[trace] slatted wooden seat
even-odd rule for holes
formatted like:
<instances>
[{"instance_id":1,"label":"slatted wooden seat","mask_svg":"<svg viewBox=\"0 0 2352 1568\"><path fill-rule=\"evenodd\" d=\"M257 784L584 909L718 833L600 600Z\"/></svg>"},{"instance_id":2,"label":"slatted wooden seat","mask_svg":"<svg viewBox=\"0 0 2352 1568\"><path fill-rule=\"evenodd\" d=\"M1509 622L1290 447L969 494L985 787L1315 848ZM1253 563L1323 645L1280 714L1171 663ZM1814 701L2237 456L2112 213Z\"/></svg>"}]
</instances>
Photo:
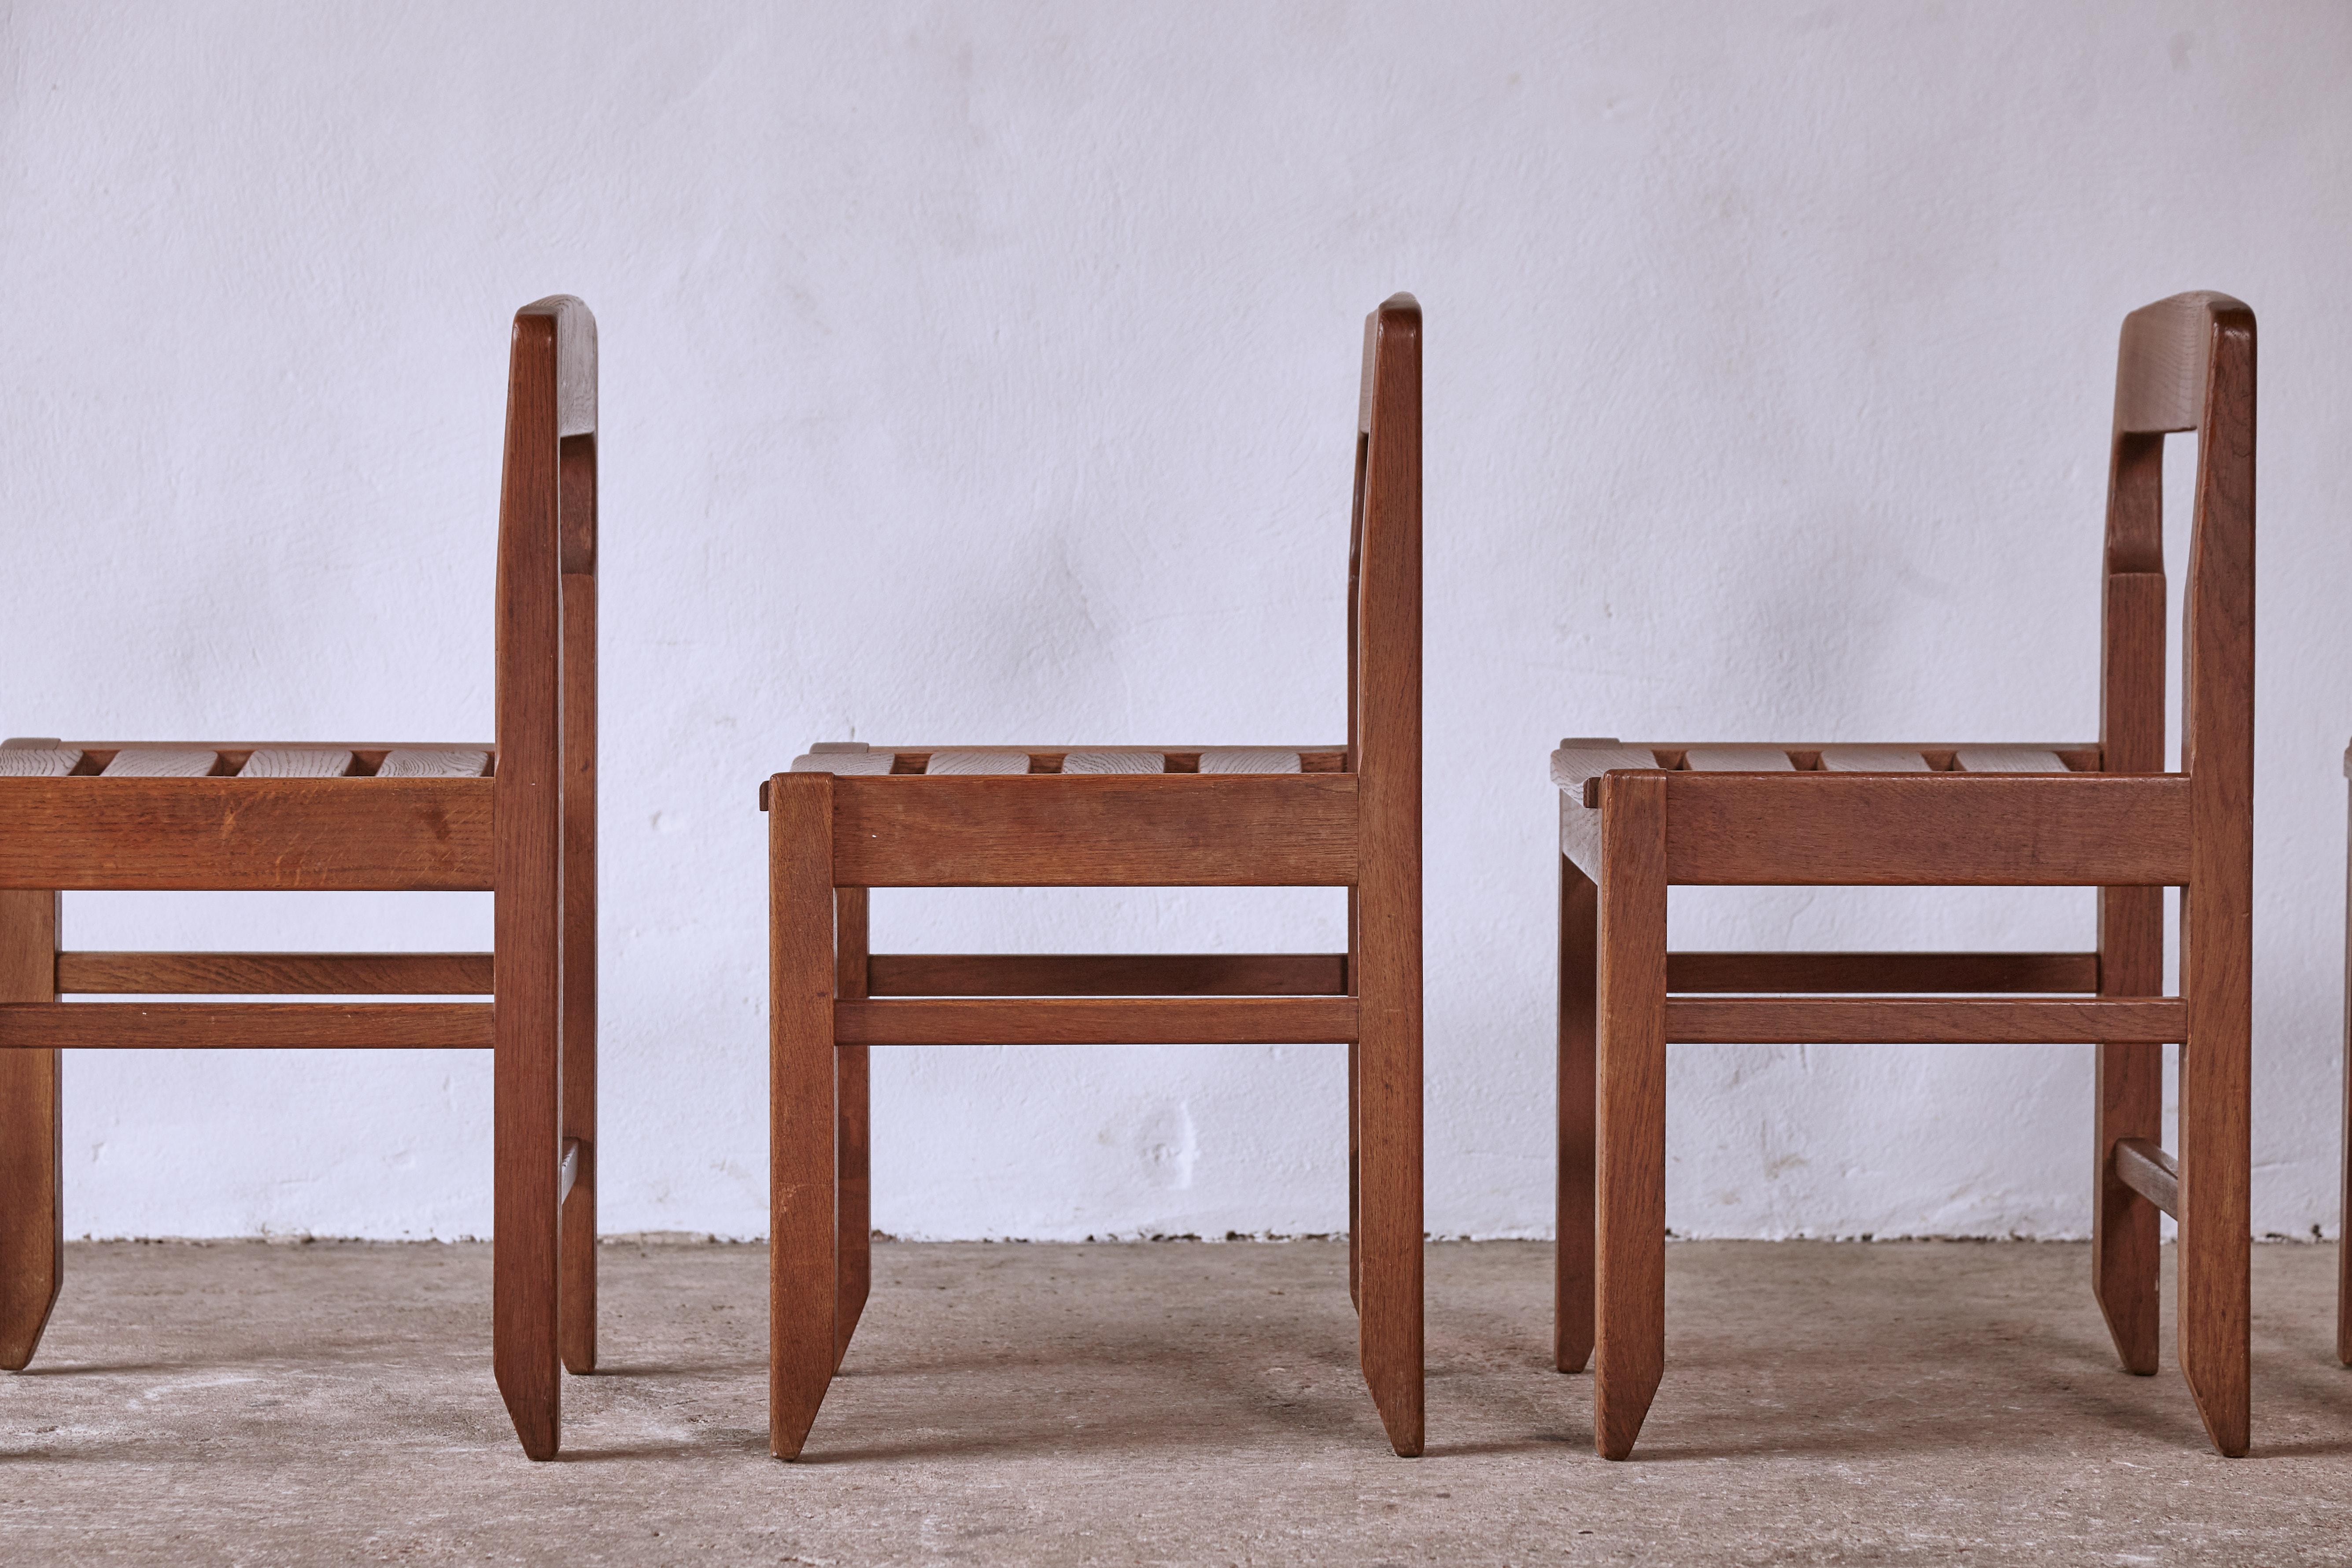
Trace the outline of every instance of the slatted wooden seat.
<instances>
[{"instance_id":1,"label":"slatted wooden seat","mask_svg":"<svg viewBox=\"0 0 2352 1568\"><path fill-rule=\"evenodd\" d=\"M864 1308L868 1281L868 1046L992 1043L1344 1043L1349 1047L1350 1290L1359 1306L1360 1365L1395 1451L1423 1447L1420 880L1420 313L1401 294L1367 320L1349 584L1349 743L1318 748L819 746L761 787L771 833L772 1228L771 1443L778 1457L798 1456ZM1349 889L1350 950L1343 954L1034 956L870 954L868 889L948 886L1333 886Z\"/></svg>"},{"instance_id":2,"label":"slatted wooden seat","mask_svg":"<svg viewBox=\"0 0 2352 1568\"><path fill-rule=\"evenodd\" d=\"M2093 1287L2126 1369L2157 1371L2159 1210L2179 1220L2179 1360L2212 1445L2228 1456L2248 1447L2248 1246L2255 322L2246 307L2222 295L2191 293L2134 311L2122 331L2105 540L2101 739L2053 745L1745 746L1565 742L1552 763L1561 791L1559 1236L1555 1364L1577 1372L1596 1351L1595 1443L1611 1458L1630 1453L1664 1372L1664 1070L1667 1043L2082 1042L2097 1045ZM1672 885L2082 885L2100 889L2096 950L2057 953L1774 953L1667 952L1666 890ZM2182 769L2164 772L2166 599L2161 526L2163 438L2196 431L2200 458L2187 595ZM2179 1152L2160 1148L2164 1042L2181 1043ZM2182 888L2181 994L2163 995L2166 886Z\"/></svg>"},{"instance_id":3,"label":"slatted wooden seat","mask_svg":"<svg viewBox=\"0 0 2352 1568\"><path fill-rule=\"evenodd\" d=\"M0 747L0 1365L20 1371L35 1354L62 1279L58 1053L65 1047L481 1047L494 1051L495 1144L494 1361L497 1380L527 1453L548 1458L559 1447L560 1364L585 1373L595 1364L594 1185L595 341L593 318L579 300L561 296L524 307L513 325L498 564L496 744L173 743L14 740ZM494 952L394 954L58 952L58 892L87 889L482 890L494 893ZM488 1002L66 1003L61 996L91 995L488 995Z\"/></svg>"}]
</instances>

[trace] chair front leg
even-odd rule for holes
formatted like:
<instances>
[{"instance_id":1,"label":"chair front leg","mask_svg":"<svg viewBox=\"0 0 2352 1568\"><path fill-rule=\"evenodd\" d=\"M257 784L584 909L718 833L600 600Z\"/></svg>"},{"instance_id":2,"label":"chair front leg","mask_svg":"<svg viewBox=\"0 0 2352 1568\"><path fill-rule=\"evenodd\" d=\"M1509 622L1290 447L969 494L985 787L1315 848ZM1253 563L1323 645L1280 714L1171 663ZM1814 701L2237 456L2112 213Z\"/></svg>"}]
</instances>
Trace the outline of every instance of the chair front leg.
<instances>
[{"instance_id":1,"label":"chair front leg","mask_svg":"<svg viewBox=\"0 0 2352 1568\"><path fill-rule=\"evenodd\" d=\"M62 1284L62 1239L60 1110L61 1053L55 1049L0 1049L0 1368L19 1372L31 1362ZM0 1002L53 1002L55 997L58 896L53 891L0 889Z\"/></svg>"},{"instance_id":2,"label":"chair front leg","mask_svg":"<svg viewBox=\"0 0 2352 1568\"><path fill-rule=\"evenodd\" d=\"M1619 1460L1630 1454L1662 1378L1664 1332L1664 1174L1666 909L1664 779L1658 773L1604 774L1601 878L1598 895L1597 1036L1597 1299L1595 1403L1595 1445L1604 1457Z\"/></svg>"},{"instance_id":3,"label":"chair front leg","mask_svg":"<svg viewBox=\"0 0 2352 1568\"><path fill-rule=\"evenodd\" d=\"M825 1394L836 1362L838 1205L836 1072L834 1018L836 959L835 889L832 879L833 782L830 773L784 773L771 779L769 806L771 893L771 1447L776 1458L793 1458L801 1452Z\"/></svg>"},{"instance_id":4,"label":"chair front leg","mask_svg":"<svg viewBox=\"0 0 2352 1568\"><path fill-rule=\"evenodd\" d=\"M1597 889L1570 859L1561 855L1559 945L1555 1301L1555 1367L1560 1373L1580 1373L1590 1361L1594 1335L1594 1239L1595 1018Z\"/></svg>"},{"instance_id":5,"label":"chair front leg","mask_svg":"<svg viewBox=\"0 0 2352 1568\"><path fill-rule=\"evenodd\" d=\"M2099 1044L2095 1058L2093 1288L2124 1368L2143 1376L2157 1372L2159 1339L2159 1210L2120 1180L2115 1162L2116 1145L2125 1138L2161 1141L2163 1047L2159 1044ZM2158 995L2163 991L2163 890L2156 888L2106 888L2099 890L2099 990L2102 996Z\"/></svg>"}]
</instances>

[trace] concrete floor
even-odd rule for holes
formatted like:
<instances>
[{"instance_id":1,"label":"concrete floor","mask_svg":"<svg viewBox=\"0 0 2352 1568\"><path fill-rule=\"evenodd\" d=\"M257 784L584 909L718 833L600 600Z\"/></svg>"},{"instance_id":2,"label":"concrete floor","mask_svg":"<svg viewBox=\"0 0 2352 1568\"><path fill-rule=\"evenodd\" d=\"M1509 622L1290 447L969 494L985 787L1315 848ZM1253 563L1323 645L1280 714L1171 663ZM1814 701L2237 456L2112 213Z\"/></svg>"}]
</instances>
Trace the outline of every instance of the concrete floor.
<instances>
[{"instance_id":1,"label":"concrete floor","mask_svg":"<svg viewBox=\"0 0 2352 1568\"><path fill-rule=\"evenodd\" d=\"M765 1457L763 1248L628 1243L604 1248L604 1370L567 1383L564 1458L537 1467L515 1447L488 1370L488 1249L475 1245L82 1244L35 1370L0 1381L0 1563L2287 1563L2352 1561L2352 1374L2332 1357L2334 1247L2272 1245L2255 1249L2255 1455L2231 1462L2210 1454L2176 1371L2140 1380L2115 1371L2078 1245L1679 1244L1670 1248L1669 1372L1633 1462L1610 1465L1590 1449L1590 1380L1548 1371L1549 1247L1524 1244L1440 1244L1429 1249L1429 1455L1392 1458L1354 1370L1342 1247L1330 1243L877 1246L875 1300L799 1465Z\"/></svg>"}]
</instances>

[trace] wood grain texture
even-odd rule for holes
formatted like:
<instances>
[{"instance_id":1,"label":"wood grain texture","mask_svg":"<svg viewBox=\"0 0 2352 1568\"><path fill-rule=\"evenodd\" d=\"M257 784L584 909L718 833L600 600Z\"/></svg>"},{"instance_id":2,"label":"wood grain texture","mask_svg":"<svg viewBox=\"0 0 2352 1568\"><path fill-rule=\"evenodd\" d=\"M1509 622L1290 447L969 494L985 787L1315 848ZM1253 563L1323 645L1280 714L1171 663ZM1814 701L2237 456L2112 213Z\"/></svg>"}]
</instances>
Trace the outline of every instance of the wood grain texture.
<instances>
[{"instance_id":1,"label":"wood grain texture","mask_svg":"<svg viewBox=\"0 0 2352 1568\"><path fill-rule=\"evenodd\" d=\"M835 1087L836 1210L835 1365L836 1372L853 1338L871 1286L870 1051L865 1044L836 1041L834 1051ZM865 889L845 888L835 889L835 995L841 1001L863 1001L869 994L870 944L870 896Z\"/></svg>"},{"instance_id":2,"label":"wood grain texture","mask_svg":"<svg viewBox=\"0 0 2352 1568\"><path fill-rule=\"evenodd\" d=\"M887 1046L1009 1044L1277 1044L1342 1043L1360 1037L1360 1006L1353 997L1279 997L968 998L917 998L841 1002L834 1010L834 1033L845 1043Z\"/></svg>"},{"instance_id":3,"label":"wood grain texture","mask_svg":"<svg viewBox=\"0 0 2352 1568\"><path fill-rule=\"evenodd\" d=\"M2177 885L2189 880L2189 787L2185 780L2074 774L2053 777L1955 774L1727 774L1666 773L1669 877L1675 884L2030 886Z\"/></svg>"},{"instance_id":4,"label":"wood grain texture","mask_svg":"<svg viewBox=\"0 0 2352 1568\"><path fill-rule=\"evenodd\" d=\"M1597 919L1595 1443L1602 1457L1621 1460L1630 1455L1662 1377L1664 1343L1664 1158L1666 1057L1667 774L1622 772L1603 777L1603 846Z\"/></svg>"},{"instance_id":5,"label":"wood grain texture","mask_svg":"<svg viewBox=\"0 0 2352 1568\"><path fill-rule=\"evenodd\" d=\"M0 1049L0 1370L22 1371L36 1353L62 1283L61 1058L55 1047L44 1049ZM0 889L0 1005L55 1005L53 978L58 924L58 895L41 889Z\"/></svg>"},{"instance_id":6,"label":"wood grain texture","mask_svg":"<svg viewBox=\"0 0 2352 1568\"><path fill-rule=\"evenodd\" d=\"M498 1384L526 1453L537 1460L553 1458L560 1441L560 1204L557 1175L562 1130L564 869L562 637L558 541L560 488L557 403L557 317L525 310L514 321L498 559L495 819L493 852L495 952L493 1360Z\"/></svg>"},{"instance_id":7,"label":"wood grain texture","mask_svg":"<svg viewBox=\"0 0 2352 1568\"><path fill-rule=\"evenodd\" d=\"M2126 998L2068 1000L1948 998L1804 998L1743 996L1675 997L1666 1001L1667 1039L1680 1043L1810 1044L2090 1043L2106 1040L2161 1042L2181 1039L2187 1026L2187 1011L2178 998Z\"/></svg>"},{"instance_id":8,"label":"wood grain texture","mask_svg":"<svg viewBox=\"0 0 2352 1568\"><path fill-rule=\"evenodd\" d=\"M2125 774L2160 773L2165 764L2167 603L2162 557L2162 437L2118 433L2112 445L2102 617L2101 744L2106 771ZM2160 1228L2158 1210L2121 1176L2114 1152L2125 1140L2158 1141L2162 1128L2163 1047L2158 1044L2102 1041L2095 1053L2093 1144L2093 1290L2123 1367L2137 1375L2151 1375L2158 1369ZM2112 997L2157 995L2163 990L2165 925L2162 890L2151 888L2106 887L2098 894L2099 994Z\"/></svg>"},{"instance_id":9,"label":"wood grain texture","mask_svg":"<svg viewBox=\"0 0 2352 1568\"><path fill-rule=\"evenodd\" d=\"M1105 995L1346 995L1347 954L1111 954L1108 955L877 954L869 959L863 994L874 996Z\"/></svg>"},{"instance_id":10,"label":"wood grain texture","mask_svg":"<svg viewBox=\"0 0 2352 1568\"><path fill-rule=\"evenodd\" d=\"M2117 431L2137 434L2184 432L2197 429L2206 403L2214 336L2212 322L2216 310L2243 311L2251 332L2251 312L2230 297L2204 290L2176 295L2138 309L2126 317L2119 343L2115 425Z\"/></svg>"},{"instance_id":11,"label":"wood grain texture","mask_svg":"<svg viewBox=\"0 0 2352 1568\"><path fill-rule=\"evenodd\" d=\"M1372 313L1373 354L1357 585L1359 647L1351 732L1360 784L1360 850L1353 856L1357 898L1354 962L1356 1063L1360 1363L1393 1450L1402 1456L1419 1456L1424 1445L1423 1346L1422 796L1422 322L1418 304L1401 293ZM1323 999L1293 996L1239 1005L1297 1012L1341 1005ZM1315 774L1293 778L1220 778L1218 784L1316 785Z\"/></svg>"},{"instance_id":12,"label":"wood grain texture","mask_svg":"<svg viewBox=\"0 0 2352 1568\"><path fill-rule=\"evenodd\" d=\"M836 1364L837 1124L835 1018L836 970L835 885L831 852L837 781L828 773L776 774L770 790L771 1262L770 1300L771 1451L779 1458L797 1458L807 1439Z\"/></svg>"},{"instance_id":13,"label":"wood grain texture","mask_svg":"<svg viewBox=\"0 0 2352 1568\"><path fill-rule=\"evenodd\" d=\"M598 637L596 436L567 431L560 442L558 542L562 623L562 1033L560 1092L562 1136L578 1144L577 1180L561 1200L559 1244L559 1349L563 1366L576 1375L593 1372L597 1357L598 1165L598 879L597 875ZM589 318L588 422L593 427L593 318Z\"/></svg>"},{"instance_id":14,"label":"wood grain texture","mask_svg":"<svg viewBox=\"0 0 2352 1568\"><path fill-rule=\"evenodd\" d=\"M1346 774L1171 775L1048 775L913 778L902 776L837 778L833 852L837 875L854 886L1336 886L1354 881L1357 870L1358 778Z\"/></svg>"},{"instance_id":15,"label":"wood grain texture","mask_svg":"<svg viewBox=\"0 0 2352 1568\"><path fill-rule=\"evenodd\" d=\"M2152 1140L2129 1138L2119 1141L2113 1151L2116 1179L2164 1214L2177 1216L2179 1205L2178 1168L2171 1156Z\"/></svg>"},{"instance_id":16,"label":"wood grain texture","mask_svg":"<svg viewBox=\"0 0 2352 1568\"><path fill-rule=\"evenodd\" d=\"M49 1003L0 1005L0 1049L110 1048L487 1048L493 1045L490 1005L457 1003L432 1004Z\"/></svg>"},{"instance_id":17,"label":"wood grain texture","mask_svg":"<svg viewBox=\"0 0 2352 1568\"><path fill-rule=\"evenodd\" d=\"M61 994L489 994L493 990L493 956L488 953L304 953L112 952L62 952L56 955L56 991Z\"/></svg>"},{"instance_id":18,"label":"wood grain texture","mask_svg":"<svg viewBox=\"0 0 2352 1568\"><path fill-rule=\"evenodd\" d=\"M73 777L0 780L0 888L151 890L488 890L492 885L493 780L243 779L109 779Z\"/></svg>"},{"instance_id":19,"label":"wood grain texture","mask_svg":"<svg viewBox=\"0 0 2352 1568\"><path fill-rule=\"evenodd\" d=\"M2090 993L2098 990L2098 953L1972 952L1680 952L1668 954L1668 989L1675 993L1754 992L1823 993L1828 992L1917 993L1943 992Z\"/></svg>"},{"instance_id":20,"label":"wood grain texture","mask_svg":"<svg viewBox=\"0 0 2352 1568\"><path fill-rule=\"evenodd\" d=\"M1554 1366L1560 1373L1582 1372L1591 1358L1594 1330L1595 1030L1598 895L1594 883L1565 855L1560 859L1557 1037L1558 1067Z\"/></svg>"},{"instance_id":21,"label":"wood grain texture","mask_svg":"<svg viewBox=\"0 0 2352 1568\"><path fill-rule=\"evenodd\" d=\"M2191 867L2182 906L2182 989L2189 1022L2180 1070L2179 1288L2180 1363L2212 1443L2223 1455L2243 1455L2249 1444L2252 896L2253 810L2255 379L2254 326L2252 313L2232 300L2208 300L2212 341L2200 440L2196 512L2185 593L2183 759L2190 793Z\"/></svg>"}]
</instances>

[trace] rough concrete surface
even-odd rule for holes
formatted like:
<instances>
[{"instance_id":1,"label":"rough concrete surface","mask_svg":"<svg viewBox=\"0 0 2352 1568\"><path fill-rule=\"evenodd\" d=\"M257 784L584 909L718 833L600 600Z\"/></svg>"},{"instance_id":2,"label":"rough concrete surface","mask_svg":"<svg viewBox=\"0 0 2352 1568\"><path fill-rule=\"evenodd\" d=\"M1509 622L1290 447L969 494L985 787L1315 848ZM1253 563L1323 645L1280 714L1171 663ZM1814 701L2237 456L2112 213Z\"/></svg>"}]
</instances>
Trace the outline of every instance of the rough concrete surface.
<instances>
[{"instance_id":1,"label":"rough concrete surface","mask_svg":"<svg viewBox=\"0 0 2352 1568\"><path fill-rule=\"evenodd\" d=\"M2332 1246L2256 1249L2255 1454L2235 1462L2210 1454L2174 1367L2145 1380L2115 1370L2078 1244L1689 1243L1670 1247L1670 1368L1634 1461L1610 1465L1590 1450L1590 1380L1548 1370L1549 1247L1531 1243L1433 1244L1429 1255L1429 1454L1392 1458L1356 1373L1340 1245L1301 1244L877 1245L875 1298L801 1464L765 1454L763 1247L626 1244L604 1248L603 1367L567 1384L563 1458L533 1466L515 1447L488 1373L488 1247L428 1244L94 1244L70 1248L68 1282L35 1369L0 1383L0 1562L32 1563L2318 1563L2352 1559L2352 1374L2332 1358Z\"/></svg>"}]
</instances>

